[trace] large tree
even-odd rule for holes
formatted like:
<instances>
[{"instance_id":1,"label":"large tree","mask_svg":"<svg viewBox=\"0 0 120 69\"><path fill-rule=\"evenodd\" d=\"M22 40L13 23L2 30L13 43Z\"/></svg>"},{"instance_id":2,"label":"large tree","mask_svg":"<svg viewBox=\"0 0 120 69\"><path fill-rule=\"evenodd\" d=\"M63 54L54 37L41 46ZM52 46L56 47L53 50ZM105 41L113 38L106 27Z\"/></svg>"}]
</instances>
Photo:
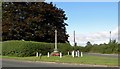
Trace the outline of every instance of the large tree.
<instances>
[{"instance_id":1,"label":"large tree","mask_svg":"<svg viewBox=\"0 0 120 69\"><path fill-rule=\"evenodd\" d=\"M54 36L55 36L54 32L56 28L58 32L58 42L62 42L63 43L67 41L68 43L68 34L66 34L66 26L68 26L68 24L63 21L67 20L67 18L65 13L66 12L62 10L64 9L58 8L54 5L52 3L38 2L4 2L2 5L2 28L3 32L2 33L3 41L10 40L26 40L45 42L54 42Z\"/></svg>"}]
</instances>

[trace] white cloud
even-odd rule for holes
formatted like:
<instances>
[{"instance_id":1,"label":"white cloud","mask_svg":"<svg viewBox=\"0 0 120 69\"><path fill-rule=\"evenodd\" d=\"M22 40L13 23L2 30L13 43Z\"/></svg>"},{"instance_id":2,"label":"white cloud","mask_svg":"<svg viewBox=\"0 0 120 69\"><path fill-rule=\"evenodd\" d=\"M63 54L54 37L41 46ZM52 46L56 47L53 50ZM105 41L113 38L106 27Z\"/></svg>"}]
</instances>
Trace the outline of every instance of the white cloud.
<instances>
[{"instance_id":1,"label":"white cloud","mask_svg":"<svg viewBox=\"0 0 120 69\"><path fill-rule=\"evenodd\" d=\"M96 32L83 34L78 34L74 35L76 36L76 39L77 45L84 46L86 45L87 41L89 41L93 44L99 44L104 43L108 43L110 38L110 31L104 31L100 32ZM115 38L118 42L118 26L117 28L111 31L111 37L114 41ZM74 37L73 39L73 34L70 34L70 37L67 39L69 40L71 45L75 44L73 43Z\"/></svg>"}]
</instances>

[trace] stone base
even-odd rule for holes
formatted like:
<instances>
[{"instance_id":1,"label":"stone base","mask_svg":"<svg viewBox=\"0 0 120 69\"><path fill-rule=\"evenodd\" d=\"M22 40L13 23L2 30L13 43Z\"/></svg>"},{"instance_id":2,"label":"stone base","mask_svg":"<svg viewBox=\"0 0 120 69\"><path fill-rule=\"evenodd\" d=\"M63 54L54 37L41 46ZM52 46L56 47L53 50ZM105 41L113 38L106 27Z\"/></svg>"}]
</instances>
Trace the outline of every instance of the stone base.
<instances>
[{"instance_id":1,"label":"stone base","mask_svg":"<svg viewBox=\"0 0 120 69\"><path fill-rule=\"evenodd\" d=\"M60 56L60 53L58 52L53 52L52 51L51 56Z\"/></svg>"}]
</instances>

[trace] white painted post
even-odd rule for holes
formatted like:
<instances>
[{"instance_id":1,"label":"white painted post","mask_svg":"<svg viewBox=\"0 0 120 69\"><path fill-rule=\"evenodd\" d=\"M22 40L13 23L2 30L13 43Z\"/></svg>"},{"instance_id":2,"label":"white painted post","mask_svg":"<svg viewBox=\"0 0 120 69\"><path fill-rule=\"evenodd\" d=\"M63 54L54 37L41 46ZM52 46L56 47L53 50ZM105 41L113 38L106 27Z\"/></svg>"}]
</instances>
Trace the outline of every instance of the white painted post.
<instances>
[{"instance_id":1,"label":"white painted post","mask_svg":"<svg viewBox=\"0 0 120 69\"><path fill-rule=\"evenodd\" d=\"M68 50L68 54L69 56L69 52Z\"/></svg>"},{"instance_id":2,"label":"white painted post","mask_svg":"<svg viewBox=\"0 0 120 69\"><path fill-rule=\"evenodd\" d=\"M50 57L49 51L48 53L48 57Z\"/></svg>"},{"instance_id":3,"label":"white painted post","mask_svg":"<svg viewBox=\"0 0 120 69\"><path fill-rule=\"evenodd\" d=\"M72 51L72 57L74 57L74 51Z\"/></svg>"},{"instance_id":4,"label":"white painted post","mask_svg":"<svg viewBox=\"0 0 120 69\"><path fill-rule=\"evenodd\" d=\"M78 56L77 50L75 53L76 56Z\"/></svg>"},{"instance_id":5,"label":"white painted post","mask_svg":"<svg viewBox=\"0 0 120 69\"><path fill-rule=\"evenodd\" d=\"M37 52L36 52L36 56L37 58L39 53Z\"/></svg>"},{"instance_id":6,"label":"white painted post","mask_svg":"<svg viewBox=\"0 0 120 69\"><path fill-rule=\"evenodd\" d=\"M83 57L83 53L81 51L81 57Z\"/></svg>"},{"instance_id":7,"label":"white painted post","mask_svg":"<svg viewBox=\"0 0 120 69\"><path fill-rule=\"evenodd\" d=\"M39 56L41 57L42 55L40 52Z\"/></svg>"},{"instance_id":8,"label":"white painted post","mask_svg":"<svg viewBox=\"0 0 120 69\"><path fill-rule=\"evenodd\" d=\"M77 54L78 52L78 58L80 55L80 53L78 49Z\"/></svg>"},{"instance_id":9,"label":"white painted post","mask_svg":"<svg viewBox=\"0 0 120 69\"><path fill-rule=\"evenodd\" d=\"M39 54L40 60L42 56L42 53Z\"/></svg>"},{"instance_id":10,"label":"white painted post","mask_svg":"<svg viewBox=\"0 0 120 69\"><path fill-rule=\"evenodd\" d=\"M62 58L62 53L60 51L60 58Z\"/></svg>"}]
</instances>

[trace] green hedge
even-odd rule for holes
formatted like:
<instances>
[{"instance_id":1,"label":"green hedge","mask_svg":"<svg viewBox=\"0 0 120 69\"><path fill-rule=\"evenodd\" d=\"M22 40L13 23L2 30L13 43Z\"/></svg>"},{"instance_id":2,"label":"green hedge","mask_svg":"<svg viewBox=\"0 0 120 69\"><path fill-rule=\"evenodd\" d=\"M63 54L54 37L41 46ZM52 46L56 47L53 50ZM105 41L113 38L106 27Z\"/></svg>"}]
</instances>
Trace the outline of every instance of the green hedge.
<instances>
[{"instance_id":1,"label":"green hedge","mask_svg":"<svg viewBox=\"0 0 120 69\"><path fill-rule=\"evenodd\" d=\"M2 49L2 53L3 55L12 56L18 56L22 57L29 56L35 56L36 52L39 52L43 54L41 55L47 55L47 52L53 52L54 48L54 43L48 43L40 42L26 41L5 41L4 43L3 41ZM58 50L64 53L65 54L66 54L68 50L69 50L71 46L69 44L63 43L58 43Z\"/></svg>"},{"instance_id":2,"label":"green hedge","mask_svg":"<svg viewBox=\"0 0 120 69\"><path fill-rule=\"evenodd\" d=\"M41 55L47 55L47 52L51 52L50 53L54 51L54 43L37 42L31 41L19 41L15 40L17 41L8 41L2 42L2 55L11 56L18 56L22 57L29 56L35 56L36 54L36 52L39 52L43 54ZM68 51L77 50L84 52L100 53L110 54L115 53L120 53L120 44L115 43L109 44L105 44L95 45L83 47L79 46L75 46L75 47L69 45L71 44L63 43L58 43L58 48L59 52L62 52L64 56L65 55L66 55Z\"/></svg>"},{"instance_id":3,"label":"green hedge","mask_svg":"<svg viewBox=\"0 0 120 69\"><path fill-rule=\"evenodd\" d=\"M119 44L114 44L116 43L112 44L103 44L90 47L92 48L88 51L90 52L97 53L110 54L116 54L120 53L120 50L118 49L120 49L118 45Z\"/></svg>"}]
</instances>

